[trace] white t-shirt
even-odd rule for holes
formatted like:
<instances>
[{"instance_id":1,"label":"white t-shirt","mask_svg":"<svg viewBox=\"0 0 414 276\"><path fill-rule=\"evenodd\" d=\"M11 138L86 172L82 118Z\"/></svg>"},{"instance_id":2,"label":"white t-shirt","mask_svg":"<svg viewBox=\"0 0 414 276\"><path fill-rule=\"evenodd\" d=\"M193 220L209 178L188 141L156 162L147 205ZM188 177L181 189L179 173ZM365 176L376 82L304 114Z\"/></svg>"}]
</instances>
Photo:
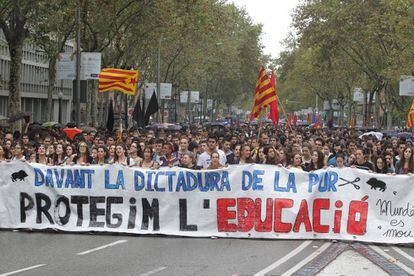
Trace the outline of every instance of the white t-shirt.
<instances>
[{"instance_id":1,"label":"white t-shirt","mask_svg":"<svg viewBox=\"0 0 414 276\"><path fill-rule=\"evenodd\" d=\"M209 153L205 152L198 157L197 164L197 166L203 168L203 169L207 169L209 166L211 162L211 156ZM220 165L225 166L225 165L227 161L226 156L222 150L218 149L217 151L219 155L219 161Z\"/></svg>"}]
</instances>

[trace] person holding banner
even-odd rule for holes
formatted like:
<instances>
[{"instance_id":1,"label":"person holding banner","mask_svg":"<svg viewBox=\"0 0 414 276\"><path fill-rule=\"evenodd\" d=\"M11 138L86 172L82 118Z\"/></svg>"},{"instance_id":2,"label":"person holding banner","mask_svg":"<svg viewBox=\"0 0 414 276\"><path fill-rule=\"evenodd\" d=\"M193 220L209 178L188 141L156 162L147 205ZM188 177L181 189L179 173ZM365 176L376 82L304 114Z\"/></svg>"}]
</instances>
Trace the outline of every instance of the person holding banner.
<instances>
[{"instance_id":1,"label":"person holding banner","mask_svg":"<svg viewBox=\"0 0 414 276\"><path fill-rule=\"evenodd\" d=\"M41 144L40 144L37 149L36 161L34 162L41 164L48 165L50 164L50 160L49 159L46 155L46 150L45 145Z\"/></svg>"},{"instance_id":2,"label":"person holding banner","mask_svg":"<svg viewBox=\"0 0 414 276\"><path fill-rule=\"evenodd\" d=\"M18 160L25 161L26 159L23 153L22 146L23 145L19 142L15 142L12 148L13 155L12 160Z\"/></svg>"},{"instance_id":3,"label":"person holding banner","mask_svg":"<svg viewBox=\"0 0 414 276\"><path fill-rule=\"evenodd\" d=\"M7 161L6 155L7 157L6 150L1 144L0 146L0 162L3 161Z\"/></svg>"},{"instance_id":4,"label":"person holding banner","mask_svg":"<svg viewBox=\"0 0 414 276\"><path fill-rule=\"evenodd\" d=\"M403 153L400 160L396 163L395 170L396 174L407 174L411 175L414 171L413 151L413 149L409 147L407 147L403 152Z\"/></svg>"},{"instance_id":5,"label":"person holding banner","mask_svg":"<svg viewBox=\"0 0 414 276\"><path fill-rule=\"evenodd\" d=\"M211 160L210 164L207 169L210 170L220 169L224 166L222 166L219 161L220 160L220 156L218 152L213 152L211 155Z\"/></svg>"},{"instance_id":6,"label":"person holding banner","mask_svg":"<svg viewBox=\"0 0 414 276\"><path fill-rule=\"evenodd\" d=\"M251 149L249 145L245 145L241 147L240 159L239 164L248 164L253 163L253 160L251 156Z\"/></svg>"},{"instance_id":7,"label":"person holding banner","mask_svg":"<svg viewBox=\"0 0 414 276\"><path fill-rule=\"evenodd\" d=\"M105 146L97 146L97 156L96 160L93 161L93 164L101 165L108 164L107 155L107 150Z\"/></svg>"},{"instance_id":8,"label":"person holding banner","mask_svg":"<svg viewBox=\"0 0 414 276\"><path fill-rule=\"evenodd\" d=\"M183 154L180 160L180 164L179 167L196 170L197 168L195 165L195 161L194 154L190 152L188 152Z\"/></svg>"},{"instance_id":9,"label":"person holding banner","mask_svg":"<svg viewBox=\"0 0 414 276\"><path fill-rule=\"evenodd\" d=\"M313 150L311 159L311 163L305 168L305 171L310 172L324 168L325 164L325 157L321 150Z\"/></svg>"},{"instance_id":10,"label":"person holding banner","mask_svg":"<svg viewBox=\"0 0 414 276\"><path fill-rule=\"evenodd\" d=\"M159 164L155 161L154 160L153 156L154 154L151 148L149 147L145 147L143 151L143 158L139 164L138 162L138 166L145 169L157 169L159 168Z\"/></svg>"},{"instance_id":11,"label":"person holding banner","mask_svg":"<svg viewBox=\"0 0 414 276\"><path fill-rule=\"evenodd\" d=\"M119 164L125 166L133 166L136 164L134 160L135 159L130 158L132 157L126 156L127 149L125 144L123 143L118 143L116 146L116 148L114 158L112 164Z\"/></svg>"},{"instance_id":12,"label":"person holding banner","mask_svg":"<svg viewBox=\"0 0 414 276\"><path fill-rule=\"evenodd\" d=\"M72 156L71 165L88 165L92 164L93 160L89 153L89 149L87 143L83 141L79 143L77 151L77 154L76 154Z\"/></svg>"}]
</instances>

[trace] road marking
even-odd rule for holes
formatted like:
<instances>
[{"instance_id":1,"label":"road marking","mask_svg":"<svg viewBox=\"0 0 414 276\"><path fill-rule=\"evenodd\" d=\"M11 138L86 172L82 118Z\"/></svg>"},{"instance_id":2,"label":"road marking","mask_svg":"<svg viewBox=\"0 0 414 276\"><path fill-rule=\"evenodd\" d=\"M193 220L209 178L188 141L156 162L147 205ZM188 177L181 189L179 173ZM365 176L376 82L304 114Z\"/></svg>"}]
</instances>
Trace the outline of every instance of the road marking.
<instances>
[{"instance_id":1,"label":"road marking","mask_svg":"<svg viewBox=\"0 0 414 276\"><path fill-rule=\"evenodd\" d=\"M103 249L106 249L104 248L115 246L115 245L127 242L127 240L120 240L116 241L112 243L108 244L95 248L85 251L77 253L77 255L82 256L80 255L85 255L90 253L93 252Z\"/></svg>"},{"instance_id":2,"label":"road marking","mask_svg":"<svg viewBox=\"0 0 414 276\"><path fill-rule=\"evenodd\" d=\"M299 253L303 250L310 244L314 241L305 241L296 248L293 250L288 254L278 260L262 270L253 275L256 276L262 276L278 267L280 265L287 261Z\"/></svg>"},{"instance_id":3,"label":"road marking","mask_svg":"<svg viewBox=\"0 0 414 276\"><path fill-rule=\"evenodd\" d=\"M394 249L397 253L398 253L403 256L407 259L414 263L414 257L413 257L401 249L397 247L394 246L390 248Z\"/></svg>"},{"instance_id":4,"label":"road marking","mask_svg":"<svg viewBox=\"0 0 414 276\"><path fill-rule=\"evenodd\" d=\"M296 271L298 270L311 261L319 255L328 248L331 244L330 242L325 242L320 248L315 251L310 255L306 258L304 259L300 262L284 273L283 272L282 276L287 276L292 274Z\"/></svg>"},{"instance_id":5,"label":"road marking","mask_svg":"<svg viewBox=\"0 0 414 276\"><path fill-rule=\"evenodd\" d=\"M411 275L414 275L414 270L413 270L402 263L400 262L396 259L382 250L380 247L372 245L369 246L376 252L385 258L390 262L399 267Z\"/></svg>"},{"instance_id":6,"label":"road marking","mask_svg":"<svg viewBox=\"0 0 414 276\"><path fill-rule=\"evenodd\" d=\"M0 274L0 276L6 276L11 275L22 272L38 268L47 265L45 264L39 264L37 265L36 265L29 267L21 269L15 271L9 272L2 274Z\"/></svg>"},{"instance_id":7,"label":"road marking","mask_svg":"<svg viewBox=\"0 0 414 276\"><path fill-rule=\"evenodd\" d=\"M139 275L140 276L148 276L154 274L163 270L167 268L168 267L159 267L155 269Z\"/></svg>"}]
</instances>

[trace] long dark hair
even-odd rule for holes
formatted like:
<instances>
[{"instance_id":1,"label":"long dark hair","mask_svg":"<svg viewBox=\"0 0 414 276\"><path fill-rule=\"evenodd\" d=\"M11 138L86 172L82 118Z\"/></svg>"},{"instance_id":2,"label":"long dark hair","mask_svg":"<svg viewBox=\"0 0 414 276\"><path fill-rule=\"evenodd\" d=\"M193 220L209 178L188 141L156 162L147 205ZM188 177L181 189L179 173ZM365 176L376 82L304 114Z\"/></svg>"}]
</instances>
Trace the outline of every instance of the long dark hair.
<instances>
[{"instance_id":1,"label":"long dark hair","mask_svg":"<svg viewBox=\"0 0 414 276\"><path fill-rule=\"evenodd\" d=\"M311 153L317 152L318 158L317 163L317 167L314 167L315 165L313 162L313 160L311 163L314 168L315 169L320 169L324 167L324 154L320 151L315 150Z\"/></svg>"},{"instance_id":2,"label":"long dark hair","mask_svg":"<svg viewBox=\"0 0 414 276\"><path fill-rule=\"evenodd\" d=\"M375 161L375 172L377 173L381 173L386 174L388 171L388 165L384 156L379 156ZM383 168L381 169L378 168L377 163L377 162L380 158L383 162Z\"/></svg>"}]
</instances>

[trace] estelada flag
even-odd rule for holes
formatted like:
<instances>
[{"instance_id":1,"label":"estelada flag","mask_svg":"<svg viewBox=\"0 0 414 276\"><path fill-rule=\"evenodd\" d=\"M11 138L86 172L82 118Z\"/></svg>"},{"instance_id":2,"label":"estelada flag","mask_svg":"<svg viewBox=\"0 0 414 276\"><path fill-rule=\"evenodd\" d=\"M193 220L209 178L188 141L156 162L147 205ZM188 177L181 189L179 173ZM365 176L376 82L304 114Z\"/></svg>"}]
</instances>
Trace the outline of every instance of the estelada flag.
<instances>
[{"instance_id":1,"label":"estelada flag","mask_svg":"<svg viewBox=\"0 0 414 276\"><path fill-rule=\"evenodd\" d=\"M268 105L277 100L277 98L275 90L271 83L270 79L267 75L265 70L263 66L261 66L256 84L255 95L255 99L251 114L251 119L258 118Z\"/></svg>"},{"instance_id":2,"label":"estelada flag","mask_svg":"<svg viewBox=\"0 0 414 276\"><path fill-rule=\"evenodd\" d=\"M138 78L139 75L138 70L128 70L112 68L104 68L99 75L99 85L98 92L102 92L111 90L115 90L119 91L128 95L135 95L137 90Z\"/></svg>"},{"instance_id":3,"label":"estelada flag","mask_svg":"<svg viewBox=\"0 0 414 276\"><path fill-rule=\"evenodd\" d=\"M293 117L293 124L296 128L297 125L298 117L296 113L295 113Z\"/></svg>"},{"instance_id":4,"label":"estelada flag","mask_svg":"<svg viewBox=\"0 0 414 276\"><path fill-rule=\"evenodd\" d=\"M407 129L408 128L410 128L414 126L414 100L413 100L410 110L408 114L408 116L406 124Z\"/></svg>"}]
</instances>

